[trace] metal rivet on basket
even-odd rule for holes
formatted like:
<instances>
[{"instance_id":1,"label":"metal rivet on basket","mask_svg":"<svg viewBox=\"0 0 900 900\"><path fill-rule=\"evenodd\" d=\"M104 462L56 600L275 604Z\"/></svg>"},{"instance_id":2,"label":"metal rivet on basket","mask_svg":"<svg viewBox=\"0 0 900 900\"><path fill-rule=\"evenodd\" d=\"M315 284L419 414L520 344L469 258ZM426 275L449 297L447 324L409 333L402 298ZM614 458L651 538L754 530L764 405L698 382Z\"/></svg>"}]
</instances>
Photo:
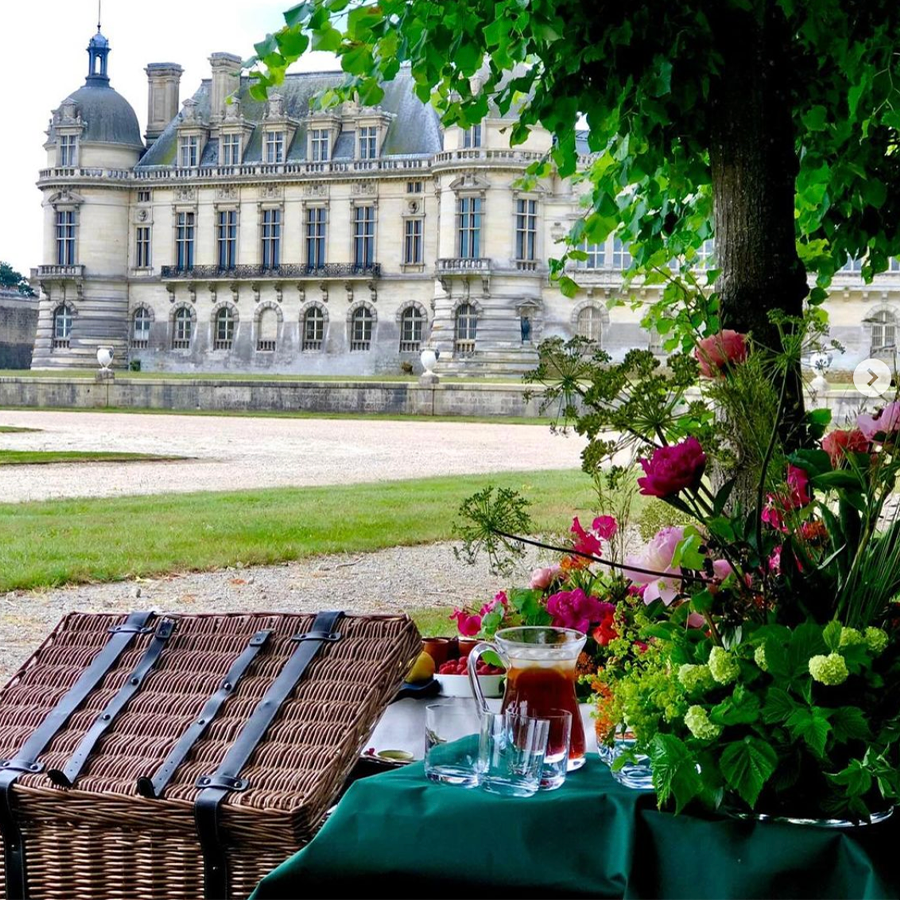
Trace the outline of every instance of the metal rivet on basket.
<instances>
[{"instance_id":1,"label":"metal rivet on basket","mask_svg":"<svg viewBox=\"0 0 900 900\"><path fill-rule=\"evenodd\" d=\"M140 683L140 679L136 676L131 679L131 683L132 685L136 685Z\"/></svg>"},{"instance_id":2,"label":"metal rivet on basket","mask_svg":"<svg viewBox=\"0 0 900 900\"><path fill-rule=\"evenodd\" d=\"M226 681L223 685L223 688L228 691L232 690L232 686L233 687L231 683Z\"/></svg>"},{"instance_id":3,"label":"metal rivet on basket","mask_svg":"<svg viewBox=\"0 0 900 900\"><path fill-rule=\"evenodd\" d=\"M101 716L102 721L107 721L111 719L111 714L107 713L106 713Z\"/></svg>"},{"instance_id":4,"label":"metal rivet on basket","mask_svg":"<svg viewBox=\"0 0 900 900\"><path fill-rule=\"evenodd\" d=\"M200 784L205 785L209 784L210 783L210 779L205 777L200 780Z\"/></svg>"},{"instance_id":5,"label":"metal rivet on basket","mask_svg":"<svg viewBox=\"0 0 900 900\"><path fill-rule=\"evenodd\" d=\"M41 770L41 764L37 763L35 763L30 766L31 771L37 772Z\"/></svg>"},{"instance_id":6,"label":"metal rivet on basket","mask_svg":"<svg viewBox=\"0 0 900 900\"><path fill-rule=\"evenodd\" d=\"M206 724L206 720L201 718L197 722L198 725L202 725L201 726Z\"/></svg>"}]
</instances>

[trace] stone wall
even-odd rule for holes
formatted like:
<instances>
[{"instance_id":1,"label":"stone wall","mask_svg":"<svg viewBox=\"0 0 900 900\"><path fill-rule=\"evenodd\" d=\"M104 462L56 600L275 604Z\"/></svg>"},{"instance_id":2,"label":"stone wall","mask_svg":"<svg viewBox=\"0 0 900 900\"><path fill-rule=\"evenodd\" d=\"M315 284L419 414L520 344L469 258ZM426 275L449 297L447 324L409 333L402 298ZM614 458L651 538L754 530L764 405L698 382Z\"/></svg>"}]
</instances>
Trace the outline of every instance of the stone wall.
<instances>
[{"instance_id":1,"label":"stone wall","mask_svg":"<svg viewBox=\"0 0 900 900\"><path fill-rule=\"evenodd\" d=\"M101 408L224 411L322 412L494 417L535 417L540 415L538 397L526 398L526 392L535 390L519 384L439 384L435 387L421 386L416 382L294 382L257 380L151 379L119 378L112 381L96 381L86 378L30 378L0 377L0 407L59 408Z\"/></svg>"},{"instance_id":2,"label":"stone wall","mask_svg":"<svg viewBox=\"0 0 900 900\"><path fill-rule=\"evenodd\" d=\"M30 369L38 315L38 299L26 297L17 292L0 291L0 369Z\"/></svg>"}]
</instances>

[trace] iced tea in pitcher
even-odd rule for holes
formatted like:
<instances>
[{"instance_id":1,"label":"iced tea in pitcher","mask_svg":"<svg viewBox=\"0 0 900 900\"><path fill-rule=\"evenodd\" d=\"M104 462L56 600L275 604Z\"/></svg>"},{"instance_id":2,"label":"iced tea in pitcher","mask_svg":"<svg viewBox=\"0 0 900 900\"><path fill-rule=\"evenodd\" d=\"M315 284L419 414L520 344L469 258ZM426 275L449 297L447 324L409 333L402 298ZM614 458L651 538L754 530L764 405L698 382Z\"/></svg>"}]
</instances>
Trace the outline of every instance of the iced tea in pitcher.
<instances>
[{"instance_id":1,"label":"iced tea in pitcher","mask_svg":"<svg viewBox=\"0 0 900 900\"><path fill-rule=\"evenodd\" d=\"M494 643L484 642L476 646L470 655L469 672L473 690L480 708L487 709L475 672L478 657L487 650L494 650L499 656L508 670L502 709L514 708L526 715L537 717L550 714L554 710L565 710L572 713L572 727L568 770L579 768L584 763L585 735L575 690L576 662L586 640L586 635L573 629L532 626L502 629L496 633ZM554 736L551 732L549 753L553 748Z\"/></svg>"}]
</instances>

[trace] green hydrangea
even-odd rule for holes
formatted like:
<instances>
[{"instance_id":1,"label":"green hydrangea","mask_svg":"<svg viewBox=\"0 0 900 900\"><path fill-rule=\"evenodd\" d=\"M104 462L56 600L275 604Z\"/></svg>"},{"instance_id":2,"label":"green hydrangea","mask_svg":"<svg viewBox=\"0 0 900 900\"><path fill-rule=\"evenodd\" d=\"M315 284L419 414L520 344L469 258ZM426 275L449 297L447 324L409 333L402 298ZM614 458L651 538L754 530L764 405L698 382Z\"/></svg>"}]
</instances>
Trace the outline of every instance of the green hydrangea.
<instances>
[{"instance_id":1,"label":"green hydrangea","mask_svg":"<svg viewBox=\"0 0 900 900\"><path fill-rule=\"evenodd\" d=\"M767 663L764 643L757 646L754 652L754 660L759 668L764 672L768 672L768 665Z\"/></svg>"},{"instance_id":2,"label":"green hydrangea","mask_svg":"<svg viewBox=\"0 0 900 900\"><path fill-rule=\"evenodd\" d=\"M876 655L880 655L886 648L889 640L887 632L880 628L870 626L865 629L864 635L864 639L870 651Z\"/></svg>"},{"instance_id":3,"label":"green hydrangea","mask_svg":"<svg viewBox=\"0 0 900 900\"><path fill-rule=\"evenodd\" d=\"M687 711L684 718L685 725L694 737L701 740L713 740L721 734L722 728L710 721L706 710L702 707L698 705L693 705Z\"/></svg>"},{"instance_id":4,"label":"green hydrangea","mask_svg":"<svg viewBox=\"0 0 900 900\"><path fill-rule=\"evenodd\" d=\"M809 671L814 680L826 685L839 685L848 679L849 672L845 660L841 654L833 652L828 655L817 655L811 658L808 665Z\"/></svg>"},{"instance_id":5,"label":"green hydrangea","mask_svg":"<svg viewBox=\"0 0 900 900\"><path fill-rule=\"evenodd\" d=\"M842 648L854 645L858 645L866 643L866 639L858 629L850 627L842 627L839 643L839 647Z\"/></svg>"},{"instance_id":6,"label":"green hydrangea","mask_svg":"<svg viewBox=\"0 0 900 900\"><path fill-rule=\"evenodd\" d=\"M720 647L713 647L709 655L708 666L711 674L714 680L720 684L726 685L737 679L740 671L737 661L726 651Z\"/></svg>"},{"instance_id":7,"label":"green hydrangea","mask_svg":"<svg viewBox=\"0 0 900 900\"><path fill-rule=\"evenodd\" d=\"M715 686L715 682L707 665L698 665L684 664L679 668L678 675L678 679L688 693L702 692Z\"/></svg>"}]
</instances>

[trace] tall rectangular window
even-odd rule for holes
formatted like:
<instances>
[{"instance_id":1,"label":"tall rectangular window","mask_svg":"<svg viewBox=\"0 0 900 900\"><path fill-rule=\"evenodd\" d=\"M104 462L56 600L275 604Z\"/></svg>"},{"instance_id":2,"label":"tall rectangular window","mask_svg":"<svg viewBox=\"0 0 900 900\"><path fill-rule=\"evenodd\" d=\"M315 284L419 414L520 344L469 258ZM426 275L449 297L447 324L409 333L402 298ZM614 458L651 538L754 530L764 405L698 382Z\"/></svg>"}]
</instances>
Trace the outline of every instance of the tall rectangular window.
<instances>
[{"instance_id":1,"label":"tall rectangular window","mask_svg":"<svg viewBox=\"0 0 900 900\"><path fill-rule=\"evenodd\" d=\"M77 165L77 135L60 135L58 138L58 165L62 167L72 167Z\"/></svg>"},{"instance_id":2,"label":"tall rectangular window","mask_svg":"<svg viewBox=\"0 0 900 900\"><path fill-rule=\"evenodd\" d=\"M536 259L537 213L535 200L525 199L517 199L516 204L516 260L532 261Z\"/></svg>"},{"instance_id":3,"label":"tall rectangular window","mask_svg":"<svg viewBox=\"0 0 900 900\"><path fill-rule=\"evenodd\" d=\"M149 268L151 264L151 230L149 226L138 226L136 230L136 241L135 266L138 268Z\"/></svg>"},{"instance_id":4,"label":"tall rectangular window","mask_svg":"<svg viewBox=\"0 0 900 900\"><path fill-rule=\"evenodd\" d=\"M306 240L307 266L313 270L325 267L326 251L326 229L327 211L325 207L308 207L306 211Z\"/></svg>"},{"instance_id":5,"label":"tall rectangular window","mask_svg":"<svg viewBox=\"0 0 900 900\"><path fill-rule=\"evenodd\" d=\"M145 203L151 201L151 191L148 189L142 189L137 191L137 199L139 203Z\"/></svg>"},{"instance_id":6,"label":"tall rectangular window","mask_svg":"<svg viewBox=\"0 0 900 900\"><path fill-rule=\"evenodd\" d=\"M199 136L181 136L179 145L180 151L180 167L184 168L197 167L199 164L199 157L200 141Z\"/></svg>"},{"instance_id":7,"label":"tall rectangular window","mask_svg":"<svg viewBox=\"0 0 900 900\"><path fill-rule=\"evenodd\" d=\"M601 243L590 243L586 240L577 248L588 256L586 260L576 260L576 268L591 269L597 269L605 267L605 244Z\"/></svg>"},{"instance_id":8,"label":"tall rectangular window","mask_svg":"<svg viewBox=\"0 0 900 900\"><path fill-rule=\"evenodd\" d=\"M265 136L265 159L266 163L276 164L284 162L284 132L280 131L268 131Z\"/></svg>"},{"instance_id":9,"label":"tall rectangular window","mask_svg":"<svg viewBox=\"0 0 900 900\"><path fill-rule=\"evenodd\" d=\"M423 181L408 181L407 184L407 193L423 193Z\"/></svg>"},{"instance_id":10,"label":"tall rectangular window","mask_svg":"<svg viewBox=\"0 0 900 900\"><path fill-rule=\"evenodd\" d=\"M359 152L358 154L360 159L375 159L377 155L377 128L372 126L358 128L358 142Z\"/></svg>"},{"instance_id":11,"label":"tall rectangular window","mask_svg":"<svg viewBox=\"0 0 900 900\"><path fill-rule=\"evenodd\" d=\"M316 162L323 162L328 160L330 156L330 132L326 129L313 129L310 134L311 148L311 161Z\"/></svg>"},{"instance_id":12,"label":"tall rectangular window","mask_svg":"<svg viewBox=\"0 0 900 900\"><path fill-rule=\"evenodd\" d=\"M624 270L630 268L632 261L632 256L622 241L616 237L613 244L613 268L619 270Z\"/></svg>"},{"instance_id":13,"label":"tall rectangular window","mask_svg":"<svg viewBox=\"0 0 900 900\"><path fill-rule=\"evenodd\" d=\"M354 265L361 268L366 268L372 266L374 262L374 244L375 210L374 206L368 205L359 205L354 208Z\"/></svg>"},{"instance_id":14,"label":"tall rectangular window","mask_svg":"<svg viewBox=\"0 0 900 900\"><path fill-rule=\"evenodd\" d=\"M404 255L404 264L410 265L415 264L421 264L423 261L423 219L405 219L405 226Z\"/></svg>"},{"instance_id":15,"label":"tall rectangular window","mask_svg":"<svg viewBox=\"0 0 900 900\"><path fill-rule=\"evenodd\" d=\"M176 268L180 270L188 270L194 267L195 216L194 212L178 212L176 219Z\"/></svg>"},{"instance_id":16,"label":"tall rectangular window","mask_svg":"<svg viewBox=\"0 0 900 900\"><path fill-rule=\"evenodd\" d=\"M463 136L463 148L478 148L482 146L482 127L480 123L465 130Z\"/></svg>"},{"instance_id":17,"label":"tall rectangular window","mask_svg":"<svg viewBox=\"0 0 900 900\"><path fill-rule=\"evenodd\" d=\"M241 160L241 134L226 134L221 137L221 164L228 166L239 165Z\"/></svg>"},{"instance_id":18,"label":"tall rectangular window","mask_svg":"<svg viewBox=\"0 0 900 900\"><path fill-rule=\"evenodd\" d=\"M219 270L233 270L236 264L237 210L220 210L217 214L217 262Z\"/></svg>"},{"instance_id":19,"label":"tall rectangular window","mask_svg":"<svg viewBox=\"0 0 900 900\"><path fill-rule=\"evenodd\" d=\"M460 258L480 258L480 237L482 214L482 199L478 197L460 197L458 203L458 254Z\"/></svg>"},{"instance_id":20,"label":"tall rectangular window","mask_svg":"<svg viewBox=\"0 0 900 900\"><path fill-rule=\"evenodd\" d=\"M57 265L75 265L75 210L61 210L56 212L56 229Z\"/></svg>"},{"instance_id":21,"label":"tall rectangular window","mask_svg":"<svg viewBox=\"0 0 900 900\"><path fill-rule=\"evenodd\" d=\"M281 211L276 209L263 210L262 219L262 266L266 269L277 269L280 264L281 218Z\"/></svg>"}]
</instances>

